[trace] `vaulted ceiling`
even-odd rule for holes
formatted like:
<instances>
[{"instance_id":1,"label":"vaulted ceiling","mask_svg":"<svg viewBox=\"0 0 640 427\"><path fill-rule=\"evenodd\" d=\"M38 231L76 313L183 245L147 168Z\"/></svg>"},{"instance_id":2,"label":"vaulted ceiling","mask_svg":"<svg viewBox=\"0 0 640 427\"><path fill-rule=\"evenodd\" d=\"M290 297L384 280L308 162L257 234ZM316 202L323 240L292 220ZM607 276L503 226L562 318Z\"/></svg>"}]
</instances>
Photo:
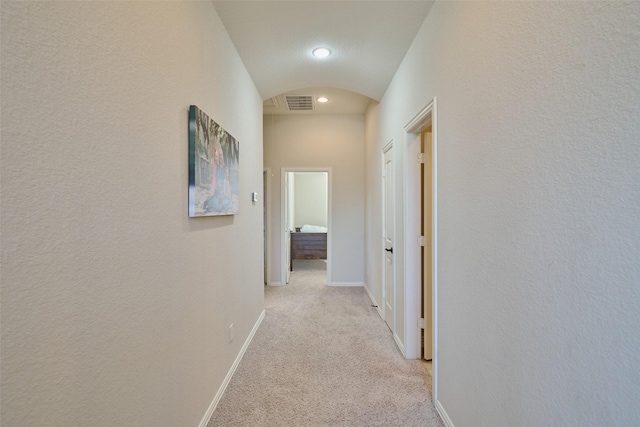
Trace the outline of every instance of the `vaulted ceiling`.
<instances>
[{"instance_id":1,"label":"vaulted ceiling","mask_svg":"<svg viewBox=\"0 0 640 427\"><path fill-rule=\"evenodd\" d=\"M280 95L292 93L314 95L332 92L334 97L349 97L350 91L355 93L350 101L353 109L357 105L366 105L369 99L380 100L433 3L431 0L412 0L308 1L304 0L282 1L213 0L214 5L231 39L265 103L265 111L274 102L282 104L284 100ZM328 58L318 59L311 54L313 49L320 46L329 48L332 53ZM333 105L323 106L326 110L336 107L336 103L332 101Z\"/></svg>"}]
</instances>

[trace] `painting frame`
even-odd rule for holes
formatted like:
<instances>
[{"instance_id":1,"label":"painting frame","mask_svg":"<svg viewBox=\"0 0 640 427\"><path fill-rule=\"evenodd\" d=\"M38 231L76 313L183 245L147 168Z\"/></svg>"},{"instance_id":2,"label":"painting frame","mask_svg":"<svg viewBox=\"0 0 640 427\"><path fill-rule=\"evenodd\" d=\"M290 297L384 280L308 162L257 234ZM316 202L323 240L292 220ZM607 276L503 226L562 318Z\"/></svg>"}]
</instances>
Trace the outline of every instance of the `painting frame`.
<instances>
[{"instance_id":1,"label":"painting frame","mask_svg":"<svg viewBox=\"0 0 640 427\"><path fill-rule=\"evenodd\" d=\"M220 125L195 105L190 105L188 119L189 127L188 146L189 151L188 182L189 187L188 196L188 217L203 217L233 215L237 215L239 210L239 141L235 138Z\"/></svg>"}]
</instances>

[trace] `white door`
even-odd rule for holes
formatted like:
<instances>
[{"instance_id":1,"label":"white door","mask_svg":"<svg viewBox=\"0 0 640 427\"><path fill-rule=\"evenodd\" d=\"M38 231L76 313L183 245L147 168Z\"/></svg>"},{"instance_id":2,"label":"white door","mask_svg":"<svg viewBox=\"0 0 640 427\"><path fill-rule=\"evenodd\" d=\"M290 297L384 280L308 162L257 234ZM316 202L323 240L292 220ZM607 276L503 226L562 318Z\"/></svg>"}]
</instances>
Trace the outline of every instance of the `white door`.
<instances>
[{"instance_id":1,"label":"white door","mask_svg":"<svg viewBox=\"0 0 640 427\"><path fill-rule=\"evenodd\" d=\"M384 313L385 321L392 331L394 331L395 295L394 272L394 226L395 220L394 211L394 176L393 153L393 147L390 146L383 151L383 238L384 260L383 268L384 288L383 299L384 297Z\"/></svg>"},{"instance_id":2,"label":"white door","mask_svg":"<svg viewBox=\"0 0 640 427\"><path fill-rule=\"evenodd\" d=\"M285 252L285 283L289 283L290 278L291 264L290 247L291 243L290 228L290 197L293 197L290 193L290 183L291 173L285 172L284 195L284 212Z\"/></svg>"}]
</instances>

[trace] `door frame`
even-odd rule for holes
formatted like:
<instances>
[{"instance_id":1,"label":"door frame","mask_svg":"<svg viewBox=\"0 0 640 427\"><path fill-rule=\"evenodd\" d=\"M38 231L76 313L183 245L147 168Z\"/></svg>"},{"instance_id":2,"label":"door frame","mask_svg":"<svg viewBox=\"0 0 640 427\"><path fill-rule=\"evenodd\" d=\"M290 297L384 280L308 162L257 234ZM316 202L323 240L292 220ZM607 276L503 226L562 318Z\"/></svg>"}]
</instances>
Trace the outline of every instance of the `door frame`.
<instances>
[{"instance_id":1,"label":"door frame","mask_svg":"<svg viewBox=\"0 0 640 427\"><path fill-rule=\"evenodd\" d=\"M287 172L282 174L284 181L282 197L284 209L282 212L282 219L284 242L282 246L283 252L283 258L282 256L284 272L282 283L283 285L287 285L290 280L291 264L291 236L293 219L295 215L295 192L293 191L295 184L295 177Z\"/></svg>"},{"instance_id":2,"label":"door frame","mask_svg":"<svg viewBox=\"0 0 640 427\"><path fill-rule=\"evenodd\" d=\"M382 272L381 276L382 280L382 286L381 317L386 322L387 311L386 307L387 303L386 276L386 257L385 250L386 244L385 240L386 228L386 200L387 196L386 189L385 164L385 155L389 150L393 150L393 162L392 166L393 170L394 196L392 200L393 204L393 219L391 223L393 228L394 243L397 247L397 223L397 216L395 190L398 187L395 185L396 177L396 153L394 147L394 141L390 140L381 150L382 179L381 186L382 184L381 211L382 224L381 247L381 260ZM393 269L392 273L393 283L392 287L393 295L392 301L393 303L393 317L391 329L392 336L401 349L403 346L397 334L397 310L396 289L397 279L396 275L397 269L397 248L396 248L393 254Z\"/></svg>"},{"instance_id":3,"label":"door frame","mask_svg":"<svg viewBox=\"0 0 640 427\"><path fill-rule=\"evenodd\" d=\"M331 267L332 263L331 259L332 235L332 167L281 167L281 205L280 224L281 238L280 236L281 246L281 261L280 266L281 272L280 276L282 285L286 284L286 266L287 262L286 257L286 239L284 230L286 226L285 221L285 209L287 209L285 197L285 174L291 172L326 172L327 174L327 255L327 285L331 285Z\"/></svg>"},{"instance_id":4,"label":"door frame","mask_svg":"<svg viewBox=\"0 0 640 427\"><path fill-rule=\"evenodd\" d=\"M432 302L431 313L433 329L432 337L433 391L433 397L434 403L438 398L438 369L439 365L438 344L438 214L438 172L437 149L438 145L437 130L437 100L435 96L428 105L418 112L404 127L405 135L405 141L408 145L431 125L432 135L431 155L432 159L432 198L431 202L432 226L431 256L432 266ZM405 300L405 325L416 325L416 319L421 319L421 292L423 284L421 280L405 280L406 285ZM421 265L420 258L420 247L414 243L417 236L405 236L406 248L407 252L406 257L407 262L405 278L409 270L414 274L417 269L419 278ZM422 328L407 328L405 344L406 357L410 359L419 359L421 355L421 342ZM407 208L404 218L413 220L417 209L417 218L421 221L420 210L420 198L412 195L406 198ZM416 160L407 158L407 162L416 162ZM404 175L407 180L415 178Z\"/></svg>"},{"instance_id":5,"label":"door frame","mask_svg":"<svg viewBox=\"0 0 640 427\"><path fill-rule=\"evenodd\" d=\"M263 226L266 230L264 238L265 240L263 247L265 252L264 256L265 262L264 270L265 280L265 285L269 285L271 261L271 251L269 250L272 239L271 238L271 225L270 227L271 213L270 193L271 185L271 168L263 168L263 207L264 211L263 214L264 222Z\"/></svg>"}]
</instances>

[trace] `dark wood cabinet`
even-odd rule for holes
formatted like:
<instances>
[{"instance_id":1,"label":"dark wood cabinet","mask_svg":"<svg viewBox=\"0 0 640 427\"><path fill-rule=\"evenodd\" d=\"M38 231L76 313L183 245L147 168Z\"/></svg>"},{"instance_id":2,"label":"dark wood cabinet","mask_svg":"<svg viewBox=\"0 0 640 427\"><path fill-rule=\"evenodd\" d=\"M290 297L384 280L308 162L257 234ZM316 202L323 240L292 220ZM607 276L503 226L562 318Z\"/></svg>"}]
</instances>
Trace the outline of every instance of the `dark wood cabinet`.
<instances>
[{"instance_id":1,"label":"dark wood cabinet","mask_svg":"<svg viewBox=\"0 0 640 427\"><path fill-rule=\"evenodd\" d=\"M291 258L290 267L293 272L293 259L304 259L308 260L319 259L327 259L327 233L308 233L296 232L291 234L291 251L290 249Z\"/></svg>"}]
</instances>

